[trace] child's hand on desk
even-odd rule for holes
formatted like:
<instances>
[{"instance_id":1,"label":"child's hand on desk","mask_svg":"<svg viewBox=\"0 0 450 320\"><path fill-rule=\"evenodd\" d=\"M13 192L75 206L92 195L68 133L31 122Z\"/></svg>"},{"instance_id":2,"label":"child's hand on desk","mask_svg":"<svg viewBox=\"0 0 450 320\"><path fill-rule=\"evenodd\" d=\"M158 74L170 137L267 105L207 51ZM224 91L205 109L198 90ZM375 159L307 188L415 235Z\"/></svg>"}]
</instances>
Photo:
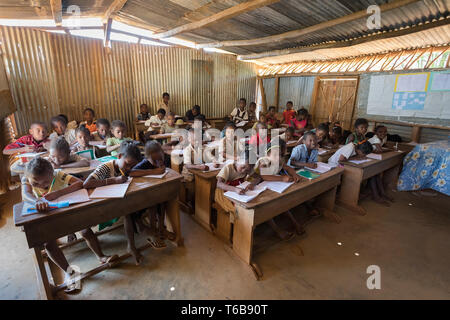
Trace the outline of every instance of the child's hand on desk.
<instances>
[{"instance_id":1,"label":"child's hand on desk","mask_svg":"<svg viewBox=\"0 0 450 320\"><path fill-rule=\"evenodd\" d=\"M155 169L155 174L162 174L164 173L166 169L165 166L162 166Z\"/></svg>"},{"instance_id":2,"label":"child's hand on desk","mask_svg":"<svg viewBox=\"0 0 450 320\"><path fill-rule=\"evenodd\" d=\"M285 176L282 176L282 181L285 182L291 182L295 179L292 177L287 175L283 175Z\"/></svg>"},{"instance_id":3,"label":"child's hand on desk","mask_svg":"<svg viewBox=\"0 0 450 320\"><path fill-rule=\"evenodd\" d=\"M306 163L305 166L306 167L314 169L317 168L317 164L315 163Z\"/></svg>"},{"instance_id":4,"label":"child's hand on desk","mask_svg":"<svg viewBox=\"0 0 450 320\"><path fill-rule=\"evenodd\" d=\"M295 173L292 177L292 178L294 182L295 183L299 183L301 181L301 177L297 174Z\"/></svg>"},{"instance_id":5,"label":"child's hand on desk","mask_svg":"<svg viewBox=\"0 0 450 320\"><path fill-rule=\"evenodd\" d=\"M58 197L57 193L55 192L51 192L47 194L42 198L45 199L47 201L52 201L57 199Z\"/></svg>"},{"instance_id":6,"label":"child's hand on desk","mask_svg":"<svg viewBox=\"0 0 450 320\"><path fill-rule=\"evenodd\" d=\"M118 184L125 183L128 179L128 177L122 175L114 178L113 178L114 183Z\"/></svg>"},{"instance_id":7,"label":"child's hand on desk","mask_svg":"<svg viewBox=\"0 0 450 320\"><path fill-rule=\"evenodd\" d=\"M205 171L209 171L209 167L206 165L201 165L200 168L200 170Z\"/></svg>"},{"instance_id":8,"label":"child's hand on desk","mask_svg":"<svg viewBox=\"0 0 450 320\"><path fill-rule=\"evenodd\" d=\"M44 199L39 199L41 200L36 201L35 205L38 212L44 212L49 210L49 206L48 202Z\"/></svg>"},{"instance_id":9,"label":"child's hand on desk","mask_svg":"<svg viewBox=\"0 0 450 320\"><path fill-rule=\"evenodd\" d=\"M213 164L214 168L219 168L220 167L220 163L217 163L217 162Z\"/></svg>"},{"instance_id":10,"label":"child's hand on desk","mask_svg":"<svg viewBox=\"0 0 450 320\"><path fill-rule=\"evenodd\" d=\"M248 187L244 189L235 187L235 192L239 194L240 195L244 195L246 192Z\"/></svg>"}]
</instances>

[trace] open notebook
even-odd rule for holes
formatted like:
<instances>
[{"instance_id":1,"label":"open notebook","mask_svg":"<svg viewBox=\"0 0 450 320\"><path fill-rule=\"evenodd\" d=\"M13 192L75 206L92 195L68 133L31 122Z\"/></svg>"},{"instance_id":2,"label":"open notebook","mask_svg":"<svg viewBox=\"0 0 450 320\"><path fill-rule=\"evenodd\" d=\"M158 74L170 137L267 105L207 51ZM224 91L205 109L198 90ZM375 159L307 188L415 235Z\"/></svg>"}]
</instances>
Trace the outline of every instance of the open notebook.
<instances>
[{"instance_id":1,"label":"open notebook","mask_svg":"<svg viewBox=\"0 0 450 320\"><path fill-rule=\"evenodd\" d=\"M235 192L229 191L225 192L224 195L229 198L235 200L246 203L249 202L254 199L261 193L266 190L266 188L260 187L257 186L254 190L250 190L245 193L246 194L241 195Z\"/></svg>"},{"instance_id":2,"label":"open notebook","mask_svg":"<svg viewBox=\"0 0 450 320\"><path fill-rule=\"evenodd\" d=\"M148 175L142 177L153 178L161 179L163 178L167 175L168 171L167 167L166 170L163 174L155 175Z\"/></svg>"},{"instance_id":3,"label":"open notebook","mask_svg":"<svg viewBox=\"0 0 450 320\"><path fill-rule=\"evenodd\" d=\"M126 183L118 184L113 184L95 188L95 189L90 196L91 199L98 198L122 198L124 197L129 186L132 180L131 176Z\"/></svg>"},{"instance_id":4,"label":"open notebook","mask_svg":"<svg viewBox=\"0 0 450 320\"><path fill-rule=\"evenodd\" d=\"M333 167L332 165L325 163L321 162L317 162L317 166L316 168L312 168L306 167L305 168L312 171L320 173L324 173L330 171Z\"/></svg>"},{"instance_id":5,"label":"open notebook","mask_svg":"<svg viewBox=\"0 0 450 320\"><path fill-rule=\"evenodd\" d=\"M62 196L51 202L49 202L50 210L54 210L60 208L64 208L74 204L86 202L90 201L88 193L86 189L81 189L74 192ZM36 213L38 212L35 208L35 204L28 203L24 203L22 214L24 216Z\"/></svg>"}]
</instances>

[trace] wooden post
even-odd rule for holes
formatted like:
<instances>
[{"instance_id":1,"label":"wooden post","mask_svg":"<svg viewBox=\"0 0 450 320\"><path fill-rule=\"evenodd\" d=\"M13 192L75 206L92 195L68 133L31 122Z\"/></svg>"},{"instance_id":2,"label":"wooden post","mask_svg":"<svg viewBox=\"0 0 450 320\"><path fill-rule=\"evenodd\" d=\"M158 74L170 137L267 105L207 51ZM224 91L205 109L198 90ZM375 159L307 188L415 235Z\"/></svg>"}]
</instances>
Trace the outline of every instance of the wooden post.
<instances>
[{"instance_id":1,"label":"wooden post","mask_svg":"<svg viewBox=\"0 0 450 320\"><path fill-rule=\"evenodd\" d=\"M275 79L275 104L276 110L278 113L279 105L279 89L280 79L281 78L277 77Z\"/></svg>"},{"instance_id":2,"label":"wooden post","mask_svg":"<svg viewBox=\"0 0 450 320\"><path fill-rule=\"evenodd\" d=\"M264 88L263 83L263 79L261 78L259 78L259 84L260 90L262 101L262 110L265 114L267 111L267 102Z\"/></svg>"},{"instance_id":3,"label":"wooden post","mask_svg":"<svg viewBox=\"0 0 450 320\"><path fill-rule=\"evenodd\" d=\"M411 138L412 142L419 143L420 141L421 127L419 126L413 126L411 134Z\"/></svg>"}]
</instances>

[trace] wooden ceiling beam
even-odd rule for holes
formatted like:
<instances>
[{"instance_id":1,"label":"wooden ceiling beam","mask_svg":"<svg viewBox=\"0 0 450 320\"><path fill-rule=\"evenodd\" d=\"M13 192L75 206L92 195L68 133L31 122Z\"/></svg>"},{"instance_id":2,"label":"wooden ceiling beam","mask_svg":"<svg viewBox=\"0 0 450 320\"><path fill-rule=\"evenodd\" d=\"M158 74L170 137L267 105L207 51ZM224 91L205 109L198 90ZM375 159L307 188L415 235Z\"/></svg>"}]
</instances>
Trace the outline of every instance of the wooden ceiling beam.
<instances>
[{"instance_id":1,"label":"wooden ceiling beam","mask_svg":"<svg viewBox=\"0 0 450 320\"><path fill-rule=\"evenodd\" d=\"M160 39L174 36L178 34L186 32L190 32L197 29L205 27L213 23L216 23L225 20L230 19L238 15L272 4L281 1L279 0L252 0L237 5L212 15L201 20L186 24L167 31L155 34L155 37Z\"/></svg>"},{"instance_id":2,"label":"wooden ceiling beam","mask_svg":"<svg viewBox=\"0 0 450 320\"><path fill-rule=\"evenodd\" d=\"M56 26L61 26L62 24L62 0L50 0L50 4L52 13L53 19L55 22Z\"/></svg>"},{"instance_id":3,"label":"wooden ceiling beam","mask_svg":"<svg viewBox=\"0 0 450 320\"><path fill-rule=\"evenodd\" d=\"M114 16L117 12L121 10L127 1L128 0L114 0L109 7L108 7L103 15L103 23L106 24L110 18Z\"/></svg>"},{"instance_id":4,"label":"wooden ceiling beam","mask_svg":"<svg viewBox=\"0 0 450 320\"><path fill-rule=\"evenodd\" d=\"M370 42L372 41L381 40L398 37L439 27L446 25L450 23L450 17L448 17L435 21L393 31L382 32L367 36L351 40L328 43L321 44L313 46L307 46L288 49L276 50L254 54L244 55L240 55L237 59L244 60L251 60L264 58L298 53L309 52L314 50L327 49L343 48Z\"/></svg>"},{"instance_id":5,"label":"wooden ceiling beam","mask_svg":"<svg viewBox=\"0 0 450 320\"><path fill-rule=\"evenodd\" d=\"M112 23L112 18L109 18L105 24L104 25L104 35L103 44L105 48L109 48L111 47L111 43L110 39Z\"/></svg>"},{"instance_id":6,"label":"wooden ceiling beam","mask_svg":"<svg viewBox=\"0 0 450 320\"><path fill-rule=\"evenodd\" d=\"M363 10L335 19L323 22L312 26L275 35L259 38L244 40L237 40L223 41L201 44L198 45L199 48L218 48L226 46L245 46L262 45L276 42L280 42L292 39L298 40L299 37L328 28L357 20L368 16L367 10ZM399 8L422 0L396 0L385 4L380 5L380 12L383 12Z\"/></svg>"}]
</instances>

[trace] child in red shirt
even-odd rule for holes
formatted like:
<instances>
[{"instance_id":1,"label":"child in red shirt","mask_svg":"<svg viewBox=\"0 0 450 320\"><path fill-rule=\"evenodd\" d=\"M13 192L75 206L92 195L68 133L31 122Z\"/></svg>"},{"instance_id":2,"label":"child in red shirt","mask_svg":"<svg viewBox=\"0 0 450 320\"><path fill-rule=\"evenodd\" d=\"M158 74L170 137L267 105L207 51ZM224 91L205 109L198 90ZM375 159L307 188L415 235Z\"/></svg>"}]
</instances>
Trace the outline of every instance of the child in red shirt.
<instances>
[{"instance_id":1,"label":"child in red shirt","mask_svg":"<svg viewBox=\"0 0 450 320\"><path fill-rule=\"evenodd\" d=\"M286 124L290 125L290 121L295 118L295 114L296 114L294 110L293 109L293 105L292 101L288 101L286 105L286 110L283 112L284 124Z\"/></svg>"},{"instance_id":2,"label":"child in red shirt","mask_svg":"<svg viewBox=\"0 0 450 320\"><path fill-rule=\"evenodd\" d=\"M35 152L40 152L46 149L44 145L49 142L48 137L48 132L46 124L42 122L33 122L30 127L29 134L21 137L14 142L6 146L3 151L3 154L8 155L14 154L20 152L20 153Z\"/></svg>"}]
</instances>

